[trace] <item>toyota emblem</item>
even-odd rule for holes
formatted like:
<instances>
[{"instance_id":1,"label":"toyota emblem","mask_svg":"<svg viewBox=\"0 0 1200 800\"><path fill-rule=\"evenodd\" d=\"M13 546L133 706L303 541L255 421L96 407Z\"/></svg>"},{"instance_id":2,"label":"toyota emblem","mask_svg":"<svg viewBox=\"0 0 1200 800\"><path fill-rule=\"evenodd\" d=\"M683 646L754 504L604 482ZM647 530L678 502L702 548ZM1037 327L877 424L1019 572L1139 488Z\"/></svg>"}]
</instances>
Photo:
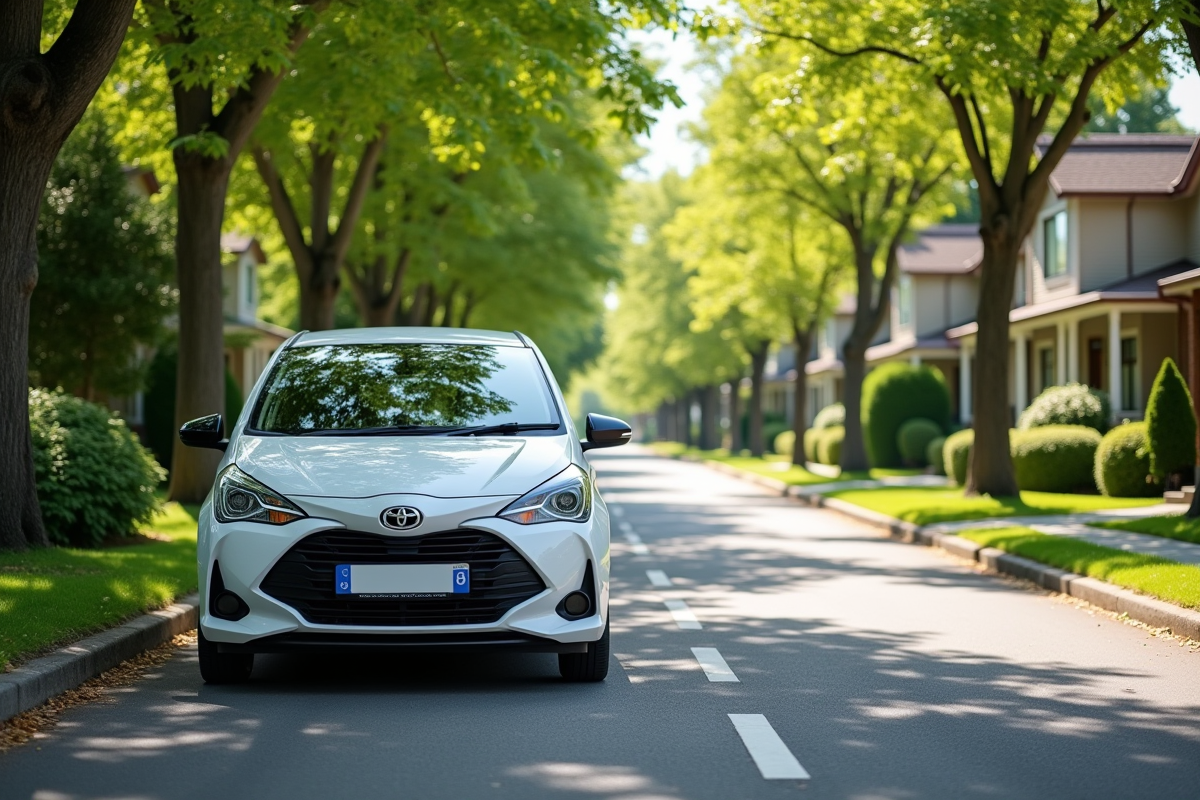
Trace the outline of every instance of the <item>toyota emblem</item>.
<instances>
[{"instance_id":1,"label":"toyota emblem","mask_svg":"<svg viewBox=\"0 0 1200 800\"><path fill-rule=\"evenodd\" d=\"M380 518L383 525L388 528L396 530L407 530L417 527L422 521L423 517L421 512L416 508L405 506L390 507L383 511Z\"/></svg>"}]
</instances>

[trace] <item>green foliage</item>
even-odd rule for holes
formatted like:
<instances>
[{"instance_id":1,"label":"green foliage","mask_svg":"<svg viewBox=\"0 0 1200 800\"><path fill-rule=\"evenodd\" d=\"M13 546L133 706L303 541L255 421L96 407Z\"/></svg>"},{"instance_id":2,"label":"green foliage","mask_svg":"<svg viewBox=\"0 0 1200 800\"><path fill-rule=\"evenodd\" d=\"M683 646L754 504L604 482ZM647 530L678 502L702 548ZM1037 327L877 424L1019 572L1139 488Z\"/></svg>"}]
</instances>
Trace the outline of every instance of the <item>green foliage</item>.
<instances>
[{"instance_id":1,"label":"green foliage","mask_svg":"<svg viewBox=\"0 0 1200 800\"><path fill-rule=\"evenodd\" d=\"M787 422L782 419L772 420L765 419L763 427L763 440L768 450L777 453L780 451L774 449L774 443L778 436L791 430L791 426Z\"/></svg>"},{"instance_id":2,"label":"green foliage","mask_svg":"<svg viewBox=\"0 0 1200 800\"><path fill-rule=\"evenodd\" d=\"M806 461L815 463L819 463L818 458L818 447L824 428L811 427L804 432L803 443L804 453Z\"/></svg>"},{"instance_id":3,"label":"green foliage","mask_svg":"<svg viewBox=\"0 0 1200 800\"><path fill-rule=\"evenodd\" d=\"M931 420L919 417L905 421L899 428L897 434L897 447L905 464L909 466L926 466L929 462L927 455L928 449L931 442L942 437L942 427Z\"/></svg>"},{"instance_id":4,"label":"green foliage","mask_svg":"<svg viewBox=\"0 0 1200 800\"><path fill-rule=\"evenodd\" d=\"M947 437L943 436L938 436L930 441L927 446L925 455L926 461L930 466L934 474L939 475L945 475L947 474L944 456L944 449Z\"/></svg>"},{"instance_id":5,"label":"green foliage","mask_svg":"<svg viewBox=\"0 0 1200 800\"><path fill-rule=\"evenodd\" d=\"M954 433L947 437L943 449L943 465L947 475L952 482L959 486L965 486L966 482L970 456L974 441L974 430L969 428Z\"/></svg>"},{"instance_id":6,"label":"green foliage","mask_svg":"<svg viewBox=\"0 0 1200 800\"><path fill-rule=\"evenodd\" d=\"M1178 110L1170 101L1168 87L1141 83L1134 92L1127 93L1124 104L1110 109L1101 97L1093 96L1089 100L1090 118L1083 129L1088 132L1127 133L1149 132L1183 134L1189 132L1177 118Z\"/></svg>"},{"instance_id":7,"label":"green foliage","mask_svg":"<svg viewBox=\"0 0 1200 800\"><path fill-rule=\"evenodd\" d=\"M943 376L937 368L924 365L915 367L907 364L893 362L882 365L869 373L863 383L862 396L862 419L864 435L871 464L876 467L895 467L903 465L903 459L897 444L898 431L903 423L913 418L927 418L942 430L950 421L950 395Z\"/></svg>"},{"instance_id":8,"label":"green foliage","mask_svg":"<svg viewBox=\"0 0 1200 800\"><path fill-rule=\"evenodd\" d=\"M817 445L817 462L827 465L836 466L840 463L842 447L845 436L845 427L837 426L821 429Z\"/></svg>"},{"instance_id":9,"label":"green foliage","mask_svg":"<svg viewBox=\"0 0 1200 800\"><path fill-rule=\"evenodd\" d=\"M1172 359L1165 358L1152 386L1145 415L1149 448L1151 474L1161 481L1174 473L1190 469L1196 464L1196 449L1195 444L1197 424L1191 396L1180 372Z\"/></svg>"},{"instance_id":10,"label":"green foliage","mask_svg":"<svg viewBox=\"0 0 1200 800\"><path fill-rule=\"evenodd\" d=\"M51 172L38 223L38 283L30 301L30 369L33 383L51 388L60 387L84 396L132 394L143 386L145 366L136 353L138 344L153 345L161 336L163 319L174 309L172 242L164 207L136 195L111 138L108 124L97 111L91 111L66 141Z\"/></svg>"},{"instance_id":11,"label":"green foliage","mask_svg":"<svg viewBox=\"0 0 1200 800\"><path fill-rule=\"evenodd\" d=\"M37 490L46 529L51 541L59 545L94 546L110 536L124 536L134 532L138 524L148 522L160 507L154 491L166 475L121 419L99 406L66 394L33 389L29 395L29 410Z\"/></svg>"},{"instance_id":12,"label":"green foliage","mask_svg":"<svg viewBox=\"0 0 1200 800\"><path fill-rule=\"evenodd\" d=\"M1111 416L1108 393L1077 383L1048 387L1036 397L1029 407L1021 413L1017 427L1022 430L1054 425L1081 425L1090 427L1102 433L1107 430Z\"/></svg>"},{"instance_id":13,"label":"green foliage","mask_svg":"<svg viewBox=\"0 0 1200 800\"><path fill-rule=\"evenodd\" d=\"M1100 492L1106 496L1119 497L1149 497L1159 493L1160 487L1151 479L1149 443L1146 422L1134 422L1115 427L1105 434L1096 452L1094 464L1094 480Z\"/></svg>"},{"instance_id":14,"label":"green foliage","mask_svg":"<svg viewBox=\"0 0 1200 800\"><path fill-rule=\"evenodd\" d=\"M173 450L178 440L178 434L174 416L175 412L177 357L176 345L173 340L164 343L157 351L149 366L143 402L146 445L160 464L169 467ZM229 431L243 408L244 398L232 374L226 369L225 376L225 409L221 411L225 416L226 431Z\"/></svg>"},{"instance_id":15,"label":"green foliage","mask_svg":"<svg viewBox=\"0 0 1200 800\"><path fill-rule=\"evenodd\" d=\"M1015 431L1011 433L1010 444L1018 485L1021 490L1058 493L1095 491L1093 468L1101 438L1100 433L1090 427L1073 425L1055 425Z\"/></svg>"},{"instance_id":16,"label":"green foliage","mask_svg":"<svg viewBox=\"0 0 1200 800\"><path fill-rule=\"evenodd\" d=\"M795 443L796 438L794 430L789 429L782 432L776 436L772 445L772 449L775 453L792 457L794 453Z\"/></svg>"},{"instance_id":17,"label":"green foliage","mask_svg":"<svg viewBox=\"0 0 1200 800\"><path fill-rule=\"evenodd\" d=\"M845 418L845 409L843 403L837 402L823 408L815 415L812 427L817 428L824 428L840 426L844 426Z\"/></svg>"}]
</instances>

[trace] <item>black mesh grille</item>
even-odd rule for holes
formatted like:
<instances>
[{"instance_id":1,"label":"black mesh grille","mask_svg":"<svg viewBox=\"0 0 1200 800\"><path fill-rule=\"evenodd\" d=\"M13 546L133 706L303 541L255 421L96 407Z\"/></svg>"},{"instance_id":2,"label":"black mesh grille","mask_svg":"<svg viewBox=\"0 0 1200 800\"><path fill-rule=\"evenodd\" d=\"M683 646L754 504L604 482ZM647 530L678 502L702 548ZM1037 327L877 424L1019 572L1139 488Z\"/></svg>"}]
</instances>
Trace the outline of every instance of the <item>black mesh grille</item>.
<instances>
[{"instance_id":1,"label":"black mesh grille","mask_svg":"<svg viewBox=\"0 0 1200 800\"><path fill-rule=\"evenodd\" d=\"M260 586L264 592L298 611L307 620L315 624L397 626L480 624L496 622L508 610L544 591L545 584L524 558L504 540L487 533L461 530L414 537L403 537L344 531L320 533L307 537L293 546L268 574ZM470 567L470 593L427 599L370 599L336 595L334 585L335 567L340 564L437 564L466 562Z\"/></svg>"}]
</instances>

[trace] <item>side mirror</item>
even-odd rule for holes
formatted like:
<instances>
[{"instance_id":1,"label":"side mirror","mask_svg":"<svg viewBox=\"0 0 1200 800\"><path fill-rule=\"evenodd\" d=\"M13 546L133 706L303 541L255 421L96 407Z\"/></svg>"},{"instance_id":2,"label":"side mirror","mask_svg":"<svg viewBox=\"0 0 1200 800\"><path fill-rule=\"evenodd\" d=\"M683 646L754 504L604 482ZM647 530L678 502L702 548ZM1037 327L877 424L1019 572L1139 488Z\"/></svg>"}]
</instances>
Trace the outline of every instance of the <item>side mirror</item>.
<instances>
[{"instance_id":1,"label":"side mirror","mask_svg":"<svg viewBox=\"0 0 1200 800\"><path fill-rule=\"evenodd\" d=\"M224 428L222 414L213 414L183 423L179 431L180 440L184 446L214 449L224 451L228 448L229 441L224 436Z\"/></svg>"},{"instance_id":2,"label":"side mirror","mask_svg":"<svg viewBox=\"0 0 1200 800\"><path fill-rule=\"evenodd\" d=\"M611 447L622 445L630 441L632 431L629 425L620 419L593 413L588 413L586 420L586 442L581 443L583 451L600 448Z\"/></svg>"}]
</instances>

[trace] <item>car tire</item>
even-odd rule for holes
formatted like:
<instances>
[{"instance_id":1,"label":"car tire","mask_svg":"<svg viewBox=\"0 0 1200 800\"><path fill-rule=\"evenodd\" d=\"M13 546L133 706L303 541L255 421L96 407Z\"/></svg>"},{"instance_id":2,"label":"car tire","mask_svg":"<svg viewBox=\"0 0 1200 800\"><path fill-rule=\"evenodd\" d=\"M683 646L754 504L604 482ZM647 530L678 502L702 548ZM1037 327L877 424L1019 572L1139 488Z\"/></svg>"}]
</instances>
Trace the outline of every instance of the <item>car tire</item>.
<instances>
[{"instance_id":1,"label":"car tire","mask_svg":"<svg viewBox=\"0 0 1200 800\"><path fill-rule=\"evenodd\" d=\"M610 635L607 621L602 637L595 642L589 643L586 653L577 653L559 654L559 671L564 680L570 682L597 682L604 681L608 673L610 654Z\"/></svg>"},{"instance_id":2,"label":"car tire","mask_svg":"<svg viewBox=\"0 0 1200 800\"><path fill-rule=\"evenodd\" d=\"M202 631L198 631L198 646L201 677L208 684L234 684L248 681L252 673L254 658L253 653L219 653L217 644L206 639Z\"/></svg>"}]
</instances>

